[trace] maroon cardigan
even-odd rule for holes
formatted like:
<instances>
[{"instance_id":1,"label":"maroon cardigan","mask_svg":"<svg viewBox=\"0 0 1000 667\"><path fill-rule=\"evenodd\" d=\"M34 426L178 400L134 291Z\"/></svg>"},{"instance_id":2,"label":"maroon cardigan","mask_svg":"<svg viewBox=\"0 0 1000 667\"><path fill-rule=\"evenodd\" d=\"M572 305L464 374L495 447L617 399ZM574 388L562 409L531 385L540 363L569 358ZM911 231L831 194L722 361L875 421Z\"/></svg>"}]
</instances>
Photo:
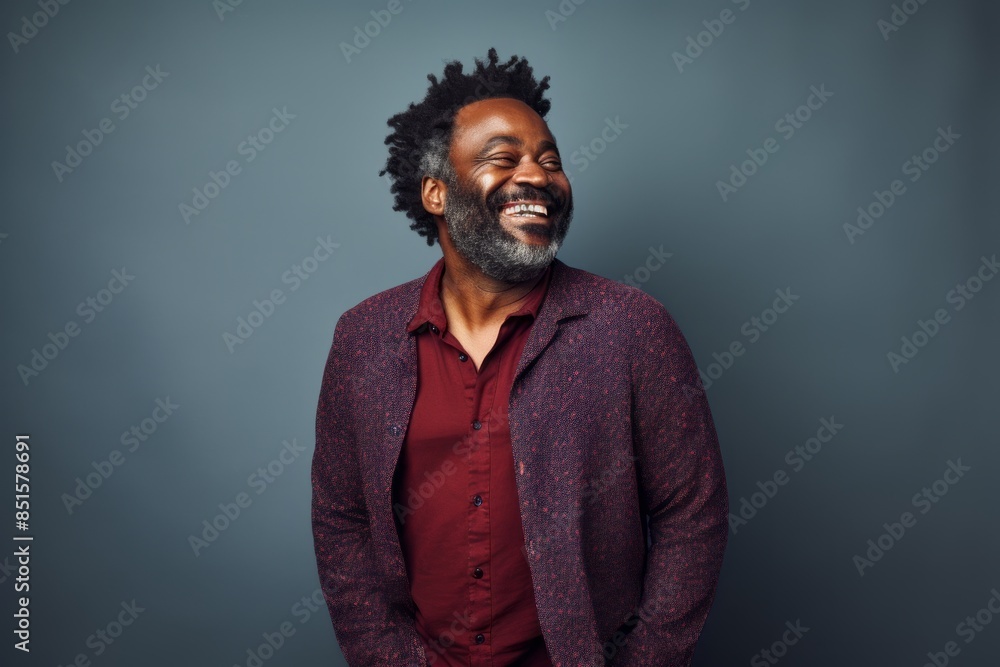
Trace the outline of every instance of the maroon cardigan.
<instances>
[{"instance_id":1,"label":"maroon cardigan","mask_svg":"<svg viewBox=\"0 0 1000 667\"><path fill-rule=\"evenodd\" d=\"M666 308L643 291L555 261L549 287L518 364L509 401L509 423L525 544L541 626L550 656L557 667L680 667L688 664L712 603L728 535L728 495L716 432L690 349ZM405 330L416 311L426 275L365 299L339 317L322 381L312 471L312 526L319 575L340 647L349 665L425 667L428 663L412 619L414 610L391 502L392 479L416 394L417 370L416 339Z\"/></svg>"}]
</instances>

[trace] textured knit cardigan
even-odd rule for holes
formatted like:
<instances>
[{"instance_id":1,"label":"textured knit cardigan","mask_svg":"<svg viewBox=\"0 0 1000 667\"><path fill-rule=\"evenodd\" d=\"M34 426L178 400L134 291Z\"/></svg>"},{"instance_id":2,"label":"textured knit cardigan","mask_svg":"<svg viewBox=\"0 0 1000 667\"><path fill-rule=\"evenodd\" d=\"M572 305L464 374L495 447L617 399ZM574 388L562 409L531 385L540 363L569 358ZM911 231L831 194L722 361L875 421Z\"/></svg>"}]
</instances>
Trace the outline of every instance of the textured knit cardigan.
<instances>
[{"instance_id":1,"label":"textured knit cardigan","mask_svg":"<svg viewBox=\"0 0 1000 667\"><path fill-rule=\"evenodd\" d=\"M540 625L550 656L557 667L681 667L689 664L714 596L727 539L728 496L717 435L693 357L683 335L663 305L643 291L570 266L554 258L552 279L517 366L507 408L526 558L530 568ZM405 332L428 274L370 297L340 316L323 376L316 421L316 446L312 463L312 523L318 571L339 646L350 666L424 666L429 664L413 622L414 609L392 505L393 476L417 392L416 335Z\"/></svg>"}]
</instances>

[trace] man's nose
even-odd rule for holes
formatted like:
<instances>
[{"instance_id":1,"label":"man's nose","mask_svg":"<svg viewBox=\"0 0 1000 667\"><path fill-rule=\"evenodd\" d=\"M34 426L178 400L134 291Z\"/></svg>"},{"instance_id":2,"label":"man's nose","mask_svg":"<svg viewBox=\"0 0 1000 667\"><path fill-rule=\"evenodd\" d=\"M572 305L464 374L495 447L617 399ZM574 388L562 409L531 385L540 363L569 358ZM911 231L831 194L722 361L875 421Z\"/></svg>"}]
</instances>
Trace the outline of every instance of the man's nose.
<instances>
[{"instance_id":1,"label":"man's nose","mask_svg":"<svg viewBox=\"0 0 1000 667\"><path fill-rule=\"evenodd\" d=\"M533 160L530 160L519 165L514 175L513 179L515 183L519 183L528 184L540 189L546 188L550 183L550 175L539 163Z\"/></svg>"}]
</instances>

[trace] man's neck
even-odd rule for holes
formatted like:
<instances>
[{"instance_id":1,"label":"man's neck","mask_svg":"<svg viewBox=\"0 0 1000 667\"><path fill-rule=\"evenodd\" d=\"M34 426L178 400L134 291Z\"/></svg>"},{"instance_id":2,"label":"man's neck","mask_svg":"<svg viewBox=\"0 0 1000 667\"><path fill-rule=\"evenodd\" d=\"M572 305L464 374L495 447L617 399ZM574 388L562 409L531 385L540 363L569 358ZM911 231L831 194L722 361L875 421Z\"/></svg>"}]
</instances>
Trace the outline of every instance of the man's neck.
<instances>
[{"instance_id":1,"label":"man's neck","mask_svg":"<svg viewBox=\"0 0 1000 667\"><path fill-rule=\"evenodd\" d=\"M450 263L445 256L445 268L442 276L440 296L450 327L457 326L466 331L477 331L500 325L509 313L515 312L523 306L524 300L545 274L544 268L534 279L520 283L510 284L497 281L485 275L475 267L461 260Z\"/></svg>"}]
</instances>

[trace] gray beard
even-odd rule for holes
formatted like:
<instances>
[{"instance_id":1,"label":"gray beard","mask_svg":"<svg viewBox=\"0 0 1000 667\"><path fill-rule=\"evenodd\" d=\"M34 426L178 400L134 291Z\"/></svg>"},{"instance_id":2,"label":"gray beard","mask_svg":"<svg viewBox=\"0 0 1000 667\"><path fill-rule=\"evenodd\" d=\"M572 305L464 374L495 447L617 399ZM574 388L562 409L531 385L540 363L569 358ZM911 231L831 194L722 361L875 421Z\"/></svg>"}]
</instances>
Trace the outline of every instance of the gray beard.
<instances>
[{"instance_id":1,"label":"gray beard","mask_svg":"<svg viewBox=\"0 0 1000 667\"><path fill-rule=\"evenodd\" d=\"M449 185L444 211L444 216L450 237L457 252L491 279L508 284L527 282L539 276L554 259L563 242L572 218L572 201L560 211L553 227L549 243L543 246L522 242L501 226L499 211L480 200L477 193L466 189L456 183Z\"/></svg>"}]
</instances>

